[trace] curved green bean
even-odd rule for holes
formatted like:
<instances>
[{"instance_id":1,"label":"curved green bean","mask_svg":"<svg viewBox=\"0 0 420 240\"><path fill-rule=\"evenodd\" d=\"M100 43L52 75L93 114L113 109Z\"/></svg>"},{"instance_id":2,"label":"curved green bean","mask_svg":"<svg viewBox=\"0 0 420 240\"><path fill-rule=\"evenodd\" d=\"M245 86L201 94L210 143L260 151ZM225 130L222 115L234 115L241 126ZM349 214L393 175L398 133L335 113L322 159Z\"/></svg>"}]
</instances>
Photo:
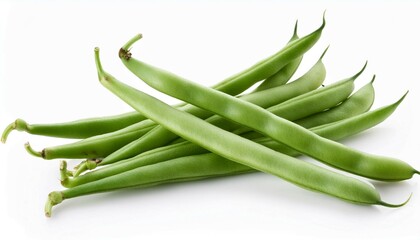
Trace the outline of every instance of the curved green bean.
<instances>
[{"instance_id":1,"label":"curved green bean","mask_svg":"<svg viewBox=\"0 0 420 240\"><path fill-rule=\"evenodd\" d=\"M385 181L399 181L409 179L415 174L419 172L407 163L398 159L389 157L370 154L359 151L327 139L321 137L294 123L278 117L272 113L253 105L187 80L168 72L132 58L130 53L130 58L120 58L128 69L145 82L152 87L162 92L205 109L206 109L261 133L289 146L300 152L327 164L346 171L362 176L373 179ZM130 47L135 41L131 40L123 47ZM188 89L191 94L178 90L180 89Z\"/></svg>"},{"instance_id":2,"label":"curved green bean","mask_svg":"<svg viewBox=\"0 0 420 240\"><path fill-rule=\"evenodd\" d=\"M120 82L104 71L99 59L99 49L95 48L95 58L98 70L98 76L100 83L135 109L156 122L187 140L203 147L212 152L235 162L246 165L257 170L272 174L304 188L320 192L345 200L362 204L376 204L391 207L396 207L401 205L393 205L382 201L378 192L371 186L357 179L342 175L303 161L299 161L292 157L283 154L221 129L191 115L173 108L157 99ZM138 168L123 173L87 184L82 185L77 188L67 189L76 194L85 194L125 187L140 185L143 177L139 177ZM71 194L66 195L64 191L51 194L46 205L47 214L52 206L67 198L71 198ZM173 175L172 171L181 172L174 164L169 172L165 173L166 176ZM157 168L162 169L161 164ZM167 116L171 116L170 120Z\"/></svg>"},{"instance_id":3,"label":"curved green bean","mask_svg":"<svg viewBox=\"0 0 420 240\"><path fill-rule=\"evenodd\" d=\"M314 45L318 40L325 25L324 20L322 26L312 33L304 37L291 42L284 48L272 56L256 64L248 69L225 80L218 84L215 89L219 91L234 95L243 91L257 82L270 76L286 65L292 60L302 55ZM26 145L26 150L33 155L39 157L43 157L44 159L65 158L103 158L115 151L145 134L141 128L144 126L150 127L156 123L148 119L128 127L132 131L141 131L142 135L135 135L127 132L127 127L116 132L120 136L122 132L134 137L132 138L116 139L108 142L108 135L105 134L82 140L78 142L44 149L38 152L31 149L30 144ZM206 118L214 114L210 112L188 104L181 107L180 109L201 118ZM141 34L132 39L141 39ZM113 144L112 141L117 141L122 144ZM110 133L110 135L115 136L115 132ZM106 135L106 139L102 138Z\"/></svg>"},{"instance_id":4,"label":"curved green bean","mask_svg":"<svg viewBox=\"0 0 420 240\"><path fill-rule=\"evenodd\" d=\"M178 143L155 149L149 151L134 157L99 169L71 179L64 173L62 180L62 185L66 187L73 187L114 175L128 170L177 158L190 155L194 155L206 153L208 151L201 147L189 142ZM394 103L360 115L347 118L343 120L337 121L309 129L320 136L337 141L356 134L373 127L383 121L390 116L404 99L405 95ZM300 153L267 137L262 137L258 136L250 137L251 140L277 151L292 156L298 156Z\"/></svg>"},{"instance_id":5,"label":"curved green bean","mask_svg":"<svg viewBox=\"0 0 420 240\"><path fill-rule=\"evenodd\" d=\"M340 105L325 112L316 113L314 116L308 117L296 121L294 122L306 128L310 128L314 126L321 125L326 123L331 122L331 119L339 120L343 119L343 113L352 114L349 116L354 116L366 111L370 109L373 103L374 95L372 94L365 94L365 92L369 93L373 93L373 84L375 77L374 75L373 78L370 83L369 83L364 86L347 100L341 103ZM352 99L351 101L347 101L350 99Z\"/></svg>"},{"instance_id":6,"label":"curved green bean","mask_svg":"<svg viewBox=\"0 0 420 240\"><path fill-rule=\"evenodd\" d=\"M303 54L302 56L298 57L292 61L278 72L269 77L258 86L255 90L255 91L259 91L267 89L286 84L291 78L297 70L303 58ZM296 21L293 35L291 39L290 38L289 43L293 41L298 39L297 30L298 21Z\"/></svg>"},{"instance_id":7,"label":"curved green bean","mask_svg":"<svg viewBox=\"0 0 420 240\"><path fill-rule=\"evenodd\" d=\"M160 136L154 137L153 132L149 132L157 125L152 121L148 119L117 131L88 138L72 143L45 148L39 152L33 150L29 144L25 145L26 150L34 156L41 157L45 159L68 158L87 158L92 159L105 158L99 162L106 164L111 163L119 159L134 156L136 152L143 151L156 147L158 142L162 142ZM322 64L317 64L313 71L305 77L295 82L269 89L240 96L238 97L257 105L264 107L282 102L303 93L319 87L322 83L325 76L325 70ZM190 108L184 105L181 109L201 118L206 118L209 112L196 108ZM76 175L88 169L82 166L77 170ZM137 142L141 140L141 146L132 144L129 142ZM127 148L131 148L132 154L128 155ZM312 78L316 74L320 74L316 78ZM170 132L165 131L169 138ZM299 115L300 118L307 115ZM123 157L119 155L122 151Z\"/></svg>"},{"instance_id":8,"label":"curved green bean","mask_svg":"<svg viewBox=\"0 0 420 240\"><path fill-rule=\"evenodd\" d=\"M146 119L145 117L137 112L130 112L111 116L82 119L69 122L50 124L29 124L25 121L21 119L17 119L6 127L1 137L1 142L5 143L10 132L14 130L23 131L31 134L55 137L82 139L107 133L119 130ZM255 83L263 79L260 75L256 75L252 72L256 70L269 72L265 76L269 77L263 83L267 81L274 82L264 88L279 86L287 82L300 63L300 59L305 51L309 50L309 48L305 48L296 53L297 59L290 62L282 61L277 67L270 63L277 60L275 59L281 58L281 54L277 53L263 60L259 63L213 86L213 88L227 93L231 95L236 95L241 93L250 87ZM298 39L297 32L297 21L294 28L293 35L289 42ZM279 80L274 81L270 79L270 73L281 77L281 81ZM174 106L182 108L186 104L181 103ZM315 44L317 39L310 42L308 40L308 44ZM261 88L255 91L264 90ZM273 70L277 71L275 74Z\"/></svg>"},{"instance_id":9,"label":"curved green bean","mask_svg":"<svg viewBox=\"0 0 420 240\"><path fill-rule=\"evenodd\" d=\"M287 108L275 107L270 107L275 104L275 106L283 105L282 102L286 101L294 102L292 99L298 98L301 94L307 93L308 99L311 93L317 95L319 91L311 91L321 86L325 78L326 72L322 59L327 50L327 48L317 62L302 76L289 84L283 85L269 89L263 90L238 97L243 100L254 104L264 108L268 107L276 109L280 108L285 110L282 112L294 111L295 105L291 104ZM99 165L105 165L134 156L154 148L163 146L169 143L178 137L177 135L160 126L158 126L146 134L109 155L100 162ZM238 128L237 124L231 122L216 115L214 115L206 120L211 123L226 130L231 130ZM306 113L302 111L289 118L291 121L312 114L319 110L312 110L312 112ZM345 94L349 92L347 96L351 93L352 88L346 87L336 90L343 90L338 94L334 96ZM314 104L312 108L307 108L308 110L313 109L319 109L318 106L323 106L324 100L317 101L319 104ZM76 176L82 172L83 171L77 171ZM307 101L316 101L312 98ZM322 92L330 88L325 88ZM318 111L325 110L323 108ZM333 106L330 105L325 108Z\"/></svg>"}]
</instances>

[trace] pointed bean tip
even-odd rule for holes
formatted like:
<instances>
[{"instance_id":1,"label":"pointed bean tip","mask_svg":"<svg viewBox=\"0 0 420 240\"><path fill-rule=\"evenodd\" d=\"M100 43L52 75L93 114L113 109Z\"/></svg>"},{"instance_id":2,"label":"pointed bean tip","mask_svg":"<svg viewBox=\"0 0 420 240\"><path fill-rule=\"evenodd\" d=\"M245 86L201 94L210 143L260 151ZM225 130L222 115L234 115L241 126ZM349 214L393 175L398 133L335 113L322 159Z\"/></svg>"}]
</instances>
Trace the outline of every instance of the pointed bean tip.
<instances>
[{"instance_id":1,"label":"pointed bean tip","mask_svg":"<svg viewBox=\"0 0 420 240\"><path fill-rule=\"evenodd\" d=\"M399 204L393 204L382 201L379 201L378 204L386 207L395 208L401 207L405 205L409 202L411 198L413 193L410 193L409 197L403 202Z\"/></svg>"},{"instance_id":2,"label":"pointed bean tip","mask_svg":"<svg viewBox=\"0 0 420 240\"><path fill-rule=\"evenodd\" d=\"M370 84L373 84L375 80L376 76L375 74L374 74L370 82Z\"/></svg>"},{"instance_id":3,"label":"pointed bean tip","mask_svg":"<svg viewBox=\"0 0 420 240\"><path fill-rule=\"evenodd\" d=\"M329 44L323 52L319 59L320 60L322 60L325 55L327 52L330 46Z\"/></svg>"},{"instance_id":4,"label":"pointed bean tip","mask_svg":"<svg viewBox=\"0 0 420 240\"><path fill-rule=\"evenodd\" d=\"M353 77L350 78L354 80L357 78L363 73L367 66L368 62L367 60L364 65L360 71L356 73Z\"/></svg>"},{"instance_id":5,"label":"pointed bean tip","mask_svg":"<svg viewBox=\"0 0 420 240\"><path fill-rule=\"evenodd\" d=\"M405 93L396 103L399 104L403 101L409 92L409 91L408 89Z\"/></svg>"},{"instance_id":6,"label":"pointed bean tip","mask_svg":"<svg viewBox=\"0 0 420 240\"><path fill-rule=\"evenodd\" d=\"M293 37L294 35L294 37L297 36L298 24L298 19L296 19L294 27Z\"/></svg>"}]
</instances>

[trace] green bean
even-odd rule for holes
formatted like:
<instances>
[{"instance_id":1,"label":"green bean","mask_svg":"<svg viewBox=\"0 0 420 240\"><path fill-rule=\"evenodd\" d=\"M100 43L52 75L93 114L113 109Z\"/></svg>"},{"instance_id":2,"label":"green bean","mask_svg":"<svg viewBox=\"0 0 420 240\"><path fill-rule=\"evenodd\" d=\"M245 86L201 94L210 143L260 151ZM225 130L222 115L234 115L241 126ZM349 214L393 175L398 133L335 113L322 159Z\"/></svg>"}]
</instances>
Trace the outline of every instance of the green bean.
<instances>
[{"instance_id":1,"label":"green bean","mask_svg":"<svg viewBox=\"0 0 420 240\"><path fill-rule=\"evenodd\" d=\"M306 128L310 128L317 125L321 125L331 121L331 119L338 120L344 119L342 118L343 113L351 113L351 117L357 115L370 109L373 103L374 95L370 94L365 94L365 92L371 93L373 88L372 82L373 84L375 77L375 75L369 84L367 84L354 94L355 95L348 99L352 101L345 100L343 103L336 107L324 112L317 113L313 116L301 119L296 121L296 123ZM357 107L353 107L356 105Z\"/></svg>"},{"instance_id":2,"label":"green bean","mask_svg":"<svg viewBox=\"0 0 420 240\"><path fill-rule=\"evenodd\" d=\"M286 84L291 78L294 74L299 66L303 58L303 56L299 56L301 57L298 57L292 61L278 72L269 77L258 86L255 90L255 91L259 91L267 89ZM298 21L296 21L293 35L291 39L290 38L289 43L293 41L298 39L297 30Z\"/></svg>"},{"instance_id":3,"label":"green bean","mask_svg":"<svg viewBox=\"0 0 420 240\"><path fill-rule=\"evenodd\" d=\"M264 108L280 103L280 104L286 100L290 101L302 94L311 92L322 84L325 78L326 72L322 59L327 50L327 48L312 68L299 78L288 84L244 95L240 97L242 100L247 101ZM127 158L134 156L154 148L166 145L178 137L178 136L158 125L157 127L133 142L114 152L102 160L98 165L106 165ZM211 123L226 130L232 130L238 127L237 124L228 121L217 115L214 115L206 120ZM290 117L292 120L304 117L317 111L313 111L305 115L305 113L296 114L295 118ZM293 104L289 104L290 106L282 112L294 111L294 107ZM323 100L318 104L314 104L313 107L322 106L323 104ZM344 95L349 90L340 89ZM82 170L76 172L76 176L80 174ZM312 98L307 101L314 101ZM350 94L352 89L351 87L349 94ZM313 91L316 93L319 91Z\"/></svg>"},{"instance_id":4,"label":"green bean","mask_svg":"<svg viewBox=\"0 0 420 240\"><path fill-rule=\"evenodd\" d=\"M349 97L354 88L354 82L363 72L366 67L366 63L361 70L353 76L336 82L326 87L304 94L267 109L270 112L285 119L293 121L312 114L322 112L329 108L337 105ZM252 131L249 127L243 126L234 130L234 133L239 134Z\"/></svg>"},{"instance_id":5,"label":"green bean","mask_svg":"<svg viewBox=\"0 0 420 240\"><path fill-rule=\"evenodd\" d=\"M53 206L59 204L64 200L90 194L116 190L124 188L136 187L136 188L153 186L170 183L183 182L204 179L214 177L218 177L236 175L253 171L252 168L225 159L215 154L209 153L205 154L181 157L157 164L149 165L124 172L117 175L113 176L72 188L59 191L50 192L45 207L45 213L47 217L51 216ZM329 187L335 189L341 187L347 188L349 184L351 187L346 193L349 195L358 195L365 199L378 199L379 195L368 185L362 182L330 171L329 175L317 178L311 174L305 179L322 182L324 188ZM411 196L404 203L393 205L379 200L379 204L389 207L398 207L402 206L408 202ZM330 178L341 180L336 185ZM309 189L317 191L319 189ZM320 167L313 166L317 169ZM364 192L359 191L364 189Z\"/></svg>"},{"instance_id":6,"label":"green bean","mask_svg":"<svg viewBox=\"0 0 420 240\"><path fill-rule=\"evenodd\" d=\"M304 161L299 161L292 157L283 154L221 129L191 115L173 108L157 99L120 82L104 71L99 59L99 49L95 48L95 58L98 70L98 76L100 83L135 109L149 118L189 141L201 146L214 153L230 160L279 177L296 185L333 196L351 202L363 204L374 204L392 207L402 206L386 203L381 200L379 193L371 186L357 179L348 177ZM48 216L51 208L65 199L80 195L139 185L146 179L151 180L151 176L147 174L139 174L139 168L77 187L58 192L54 192L49 195L46 206L46 212ZM161 170L158 175L173 176L187 172L187 170L196 171L195 167L181 167L185 172L181 172L178 165L164 162L172 166L164 169L161 165L150 165L151 173L158 169ZM199 161L194 161L198 164L203 164Z\"/></svg>"},{"instance_id":7,"label":"green bean","mask_svg":"<svg viewBox=\"0 0 420 240\"><path fill-rule=\"evenodd\" d=\"M227 93L231 93L233 92L239 93L247 89L250 86L261 80L268 78L295 59L301 56L313 46L319 39L325 26L325 16L324 16L322 25L316 30L310 34L306 35L306 36L293 41L288 44L282 49L272 56L254 65L247 71L242 72L231 77L219 84L217 90ZM119 58L130 59L131 54L127 49L136 41L142 38L142 34L138 34L119 50ZM189 91L186 89L177 89L180 91ZM237 89L241 89L242 91L238 92Z\"/></svg>"},{"instance_id":8,"label":"green bean","mask_svg":"<svg viewBox=\"0 0 420 240\"><path fill-rule=\"evenodd\" d=\"M202 154L208 151L190 142L180 142L178 143L155 149L149 151L134 157L77 177L70 180L64 172L62 183L64 187L73 187L107 177L136 168L165 161L176 158L192 155ZM356 134L368 129L380 123L390 116L404 99L405 95L394 103L381 108L342 120L319 126L309 129L320 136L333 140L340 140ZM290 156L298 156L300 153L289 148L283 144L277 142L270 138L257 136L250 137L251 140L277 151L281 152ZM66 168L61 169L65 171Z\"/></svg>"},{"instance_id":9,"label":"green bean","mask_svg":"<svg viewBox=\"0 0 420 240\"><path fill-rule=\"evenodd\" d=\"M150 136L153 132L148 132L157 125L151 120L145 120L123 129L113 132L85 139L72 143L45 148L40 153L33 150L29 144L25 144L28 152L35 156L41 157L45 159L68 158L88 158L92 159L105 158L99 162L110 163L118 156L118 152L123 152L127 158L137 154L127 156L127 148L132 145L127 143L136 142L140 139L145 139L141 136ZM312 71L311 78L315 73L320 74L317 78L313 79L307 77L295 82L269 89L240 96L240 98L253 103L264 107L281 102L298 95L316 88L322 84L324 77L320 68L324 67L318 64L317 71ZM201 118L207 117L207 112L202 111L198 108L193 108L189 109L185 106L180 108ZM157 138L149 137L143 142L141 147L145 149L154 147L159 139ZM76 175L88 169L82 165ZM130 147L138 151L138 146ZM116 154L112 153L117 150Z\"/></svg>"},{"instance_id":10,"label":"green bean","mask_svg":"<svg viewBox=\"0 0 420 240\"><path fill-rule=\"evenodd\" d=\"M316 126L323 126L328 123L332 123L344 119L359 115L369 110L372 105L374 101L375 92L373 85L373 80L358 90L347 99L345 100L345 104L340 104L335 107L322 112L322 113L326 115L326 121L318 121L319 114L314 114L304 118L307 125L304 127L312 130ZM248 132L239 129L234 132L248 139L253 139L258 138L264 136L260 133L252 131ZM310 107L318 102L316 98L310 101L309 101L305 108L306 109ZM279 112L281 113L284 112L286 116L289 115L286 107L285 110ZM300 125L300 120L296 120L299 118L293 119L294 122ZM328 139L336 140L335 138L327 137ZM337 89L336 90L341 92L344 89ZM334 114L329 114L330 111L334 111ZM281 114L275 114L281 117L284 116ZM332 85L322 88L326 89ZM325 137L323 132L323 134L317 134ZM313 118L314 123L310 122ZM369 122L367 119L363 121ZM351 130L355 130L354 126ZM302 107L306 105L301 105ZM289 120L291 119L285 118Z\"/></svg>"},{"instance_id":11,"label":"green bean","mask_svg":"<svg viewBox=\"0 0 420 240\"><path fill-rule=\"evenodd\" d=\"M84 138L110 132L115 131L146 119L144 117L136 112L130 112L112 116L94 118L84 119L70 122L51 124L29 124L21 119L16 119L14 122L7 126L2 135L1 141L5 143L9 134L13 130L24 131L31 134L48 136L66 138Z\"/></svg>"},{"instance_id":12,"label":"green bean","mask_svg":"<svg viewBox=\"0 0 420 240\"><path fill-rule=\"evenodd\" d=\"M127 127L118 131L107 134L100 135L73 143L54 147L46 148L39 152L32 149L28 143L24 148L32 155L46 159L65 158L103 158L125 145L140 137L145 133L142 128L152 126L156 126L154 122L148 119L128 127L129 131L140 131L141 135L136 135L128 132ZM218 84L215 88L216 90L230 94L235 95L245 90L257 82L270 76L286 65L292 60L302 55L316 43L320 36L326 21L319 28L311 34L290 43L284 48L272 56L260 62L246 70L227 79ZM201 118L206 118L212 115L212 113L188 104L181 107L180 109ZM129 135L134 137L119 139L114 135L123 136ZM117 141L121 144L113 144L112 141ZM110 140L109 135L116 138ZM141 38L140 34L135 38Z\"/></svg>"},{"instance_id":13,"label":"green bean","mask_svg":"<svg viewBox=\"0 0 420 240\"><path fill-rule=\"evenodd\" d=\"M137 112L130 112L111 116L84 119L68 122L52 124L29 124L20 118L7 126L2 135L1 142L5 143L10 132L14 130L23 131L27 132L31 134L65 138L71 138L82 139L119 130L146 119L145 117ZM264 81L277 82L269 85L272 87L282 85L290 79L293 70L299 66L300 61L292 61L289 63L286 61L281 61L279 65L275 66L273 62L282 58L282 52L275 54L237 74L213 86L213 88L227 93L231 95L236 95L244 91L265 77L270 77L271 73L282 76L283 81L281 82L278 80L275 81L267 79ZM302 54L311 47L307 47L299 50L296 54L297 59L302 58ZM297 32L297 21L296 23L293 35L289 42L298 39ZM312 39L307 41L306 45L315 44L318 39ZM256 71L268 72L262 76L253 73ZM174 106L182 108L186 103L181 103ZM258 91L263 90L258 88Z\"/></svg>"},{"instance_id":14,"label":"green bean","mask_svg":"<svg viewBox=\"0 0 420 240\"><path fill-rule=\"evenodd\" d=\"M127 68L142 80L152 87L162 92L202 108L213 112L272 138L300 152L327 164L346 171L368 178L385 181L399 181L409 179L415 174L420 173L407 163L395 158L370 154L359 151L327 139L321 137L294 123L279 117L270 112L251 104L202 86L196 83L187 80L168 72L132 58L130 53L130 58L120 58ZM136 40L131 39L124 49L131 46ZM188 89L189 94L178 89Z\"/></svg>"},{"instance_id":15,"label":"green bean","mask_svg":"<svg viewBox=\"0 0 420 240\"><path fill-rule=\"evenodd\" d=\"M41 151L34 151L28 142L24 145L27 152L36 157L40 157L47 160L59 158L77 159L82 158L96 159L105 157L114 151L114 149L118 149L130 142L140 137L149 131L155 126L145 126L144 121L143 121L117 131L88 138L72 143L45 148Z\"/></svg>"}]
</instances>

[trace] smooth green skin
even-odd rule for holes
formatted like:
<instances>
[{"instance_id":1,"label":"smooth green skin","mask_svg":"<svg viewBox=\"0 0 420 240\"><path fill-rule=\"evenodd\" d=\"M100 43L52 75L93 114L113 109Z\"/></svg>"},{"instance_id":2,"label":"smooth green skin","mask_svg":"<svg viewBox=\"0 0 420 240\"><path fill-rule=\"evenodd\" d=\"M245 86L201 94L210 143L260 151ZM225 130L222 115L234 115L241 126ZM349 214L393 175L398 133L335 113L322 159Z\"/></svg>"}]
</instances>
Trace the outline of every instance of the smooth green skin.
<instances>
[{"instance_id":1,"label":"smooth green skin","mask_svg":"<svg viewBox=\"0 0 420 240\"><path fill-rule=\"evenodd\" d=\"M328 194L332 196L352 202L363 204L377 204L390 207L398 207L406 203L395 205L386 203L381 200L378 192L371 186L361 181L296 159L280 153L241 137L218 128L202 120L181 111L177 110L162 102L142 92L128 86L118 81L110 75L104 72L99 60L99 49L95 48L96 60L100 82L107 88L137 110L165 127L170 129L181 136L215 153L198 156L189 156L133 169L118 174L62 191L50 192L45 207L46 216L51 216L52 207L67 199L89 194L131 187L149 186L164 183L199 179L214 176L229 175L233 172L238 173L244 168L241 163L252 168L275 175L304 188ZM241 164L236 164L219 157L220 156ZM61 166L64 170L65 163ZM171 116L170 120L165 116Z\"/></svg>"},{"instance_id":2,"label":"smooth green skin","mask_svg":"<svg viewBox=\"0 0 420 240\"><path fill-rule=\"evenodd\" d=\"M306 123L312 127L305 127L312 130L316 126L324 126L329 123L334 123L344 119L350 118L359 115L368 111L372 105L374 101L375 93L373 85L373 80L367 84L358 90L347 99L345 100L346 104L340 104L333 108L327 109L326 111L322 111L322 113L327 115L328 122L326 121L318 122L318 114L314 114L304 118ZM234 132L246 138L251 139L259 138L265 136L260 133L252 131L250 132L241 131L241 129L239 129ZM336 137L332 136L326 137L324 132L321 134L316 133L321 136L329 139L336 140ZM351 129L349 124L349 128L344 130L350 133L359 127L352 126ZM371 116L373 122L377 121L375 115ZM363 118L365 122L365 124L369 123L369 119ZM312 102L312 104L308 103L307 107L318 103ZM334 114L328 114L329 111L334 111ZM345 133L340 139L347 136ZM315 123L310 123L313 118ZM300 120L292 120L296 123ZM363 122L357 122L362 126ZM345 109L342 112L341 109ZM281 117L283 115L277 115ZM323 89L330 87L328 86Z\"/></svg>"},{"instance_id":3,"label":"smooth green skin","mask_svg":"<svg viewBox=\"0 0 420 240\"><path fill-rule=\"evenodd\" d=\"M118 149L124 146L128 143L142 136L152 129L155 125L149 126L143 121L117 131L96 136L81 140L76 142L45 148L41 151L34 151L28 143L25 144L25 148L31 155L48 160L60 158L75 159L85 158L92 159L98 159L105 157L111 153L116 149Z\"/></svg>"},{"instance_id":4,"label":"smooth green skin","mask_svg":"<svg viewBox=\"0 0 420 240\"><path fill-rule=\"evenodd\" d=\"M302 76L291 83L252 93L239 97L243 100L252 103L261 107L266 108L276 104L278 105L285 101L295 102L292 100L305 93L316 92L318 91L312 91L322 85L325 78L326 72L322 59L325 53L325 51L315 65ZM179 137L161 126L158 126L138 139L128 144L122 148L114 152L102 160L99 165L105 165L116 162L120 160L135 156L143 152L166 145ZM206 120L214 125L226 130L232 130L239 127L238 125L222 118L218 115L214 115ZM289 119L294 120L314 113L312 112L306 113L300 112L294 117L290 117ZM289 104L288 108L282 112L294 111L294 104ZM315 103L312 107L321 106L323 102L319 102L319 105ZM80 170L76 176L82 172ZM328 106L329 107L336 105L336 104ZM325 108L318 110L320 111L325 109ZM305 108L309 110L310 108Z\"/></svg>"},{"instance_id":5,"label":"smooth green skin","mask_svg":"<svg viewBox=\"0 0 420 240\"><path fill-rule=\"evenodd\" d=\"M323 112L327 109L336 106L343 101L348 98L354 89L354 82L365 69L366 65L355 75L349 78L341 80L322 88L303 94L276 106L272 106L266 110L285 119L294 121L301 118L307 117L316 113ZM240 126L235 129L233 133L240 134L250 132L255 132L247 126Z\"/></svg>"},{"instance_id":6,"label":"smooth green skin","mask_svg":"<svg viewBox=\"0 0 420 240\"><path fill-rule=\"evenodd\" d=\"M294 158L275 151L244 138L216 127L200 119L171 107L163 102L157 99L120 82L110 75L103 71L99 58L99 49L95 48L95 53L100 83L139 112L187 140L196 144L220 156L263 172L269 173L302 187L323 193L355 203L388 205L381 200L378 192L371 186L361 181ZM150 177L138 172L140 168L122 173L87 184L58 193L63 199L82 194L79 190L83 189L86 194L125 187L141 185L143 176L150 181ZM178 171L181 175L181 169L195 171L196 168L174 164L169 169L174 172L159 172L174 176ZM53 193L45 206L51 206L57 203ZM150 165L162 170L162 165ZM309 131L313 135L317 135Z\"/></svg>"},{"instance_id":7,"label":"smooth green skin","mask_svg":"<svg viewBox=\"0 0 420 240\"><path fill-rule=\"evenodd\" d=\"M31 134L55 137L82 139L116 131L124 128L144 120L147 118L137 112L130 112L122 114L93 118L82 119L74 121L61 123L49 124L29 124L20 118L7 126L2 135L1 142L5 143L10 132L14 130L23 131ZM267 81L272 82L265 89L283 85L289 80L300 64L297 60L303 58L304 51L299 51L301 55L297 54L297 59L289 62L283 60L278 66L274 66L270 63L281 57L281 54L277 53L263 60L257 64L213 86L212 88L225 92L231 95L236 95L241 93L250 87L255 83L263 79L260 74L255 74L254 71L266 71L270 74L275 69L277 72L272 74L282 77L276 81L270 80L270 75L263 82ZM297 32L297 22L296 22L293 35L289 42L298 39ZM187 103L181 103L174 106L181 109ZM258 89L254 91L259 91L264 89ZM317 43L314 40L313 44Z\"/></svg>"},{"instance_id":8,"label":"smooth green skin","mask_svg":"<svg viewBox=\"0 0 420 240\"><path fill-rule=\"evenodd\" d=\"M121 58L126 67L143 81L157 90L169 95L217 114L238 123L272 138L304 154L312 157L326 164L333 166L342 170L352 172L368 178L385 181L399 181L409 179L418 171L404 161L395 158L370 154L356 150L339 143L321 137L311 132L303 127L279 117L272 113L254 105L241 100L205 87L193 82L189 81L169 72L155 67L140 61L133 58ZM129 41L132 44L136 41ZM131 47L130 43L126 47Z\"/></svg>"},{"instance_id":9,"label":"smooth green skin","mask_svg":"<svg viewBox=\"0 0 420 240\"><path fill-rule=\"evenodd\" d=\"M292 61L278 72L269 77L258 86L254 91L259 91L268 89L282 85L286 84L291 78L297 70L303 58L303 54L302 56L298 57ZM296 20L296 22L293 35L289 42L290 43L299 38L297 34L297 26L298 22Z\"/></svg>"},{"instance_id":10,"label":"smooth green skin","mask_svg":"<svg viewBox=\"0 0 420 240\"><path fill-rule=\"evenodd\" d=\"M74 143L46 148L39 152L32 149L29 144L25 145L25 149L34 156L41 157L45 159L68 158L72 159L89 158L104 158L113 152L146 134L141 128L145 126L157 126L154 122L147 118L141 122L111 133L96 136L79 141ZM294 58L300 57L314 45L319 38L325 23L325 21L320 28L311 34L303 38L293 41L277 53L247 69L223 81L215 86L214 89L229 94L235 95L242 92L257 82L274 74L289 63ZM178 109L192 114L200 118L207 118L214 114L210 112L197 107L187 104ZM131 137L120 139L112 139L108 136L114 137L116 135L125 136L127 135ZM130 131L139 131L142 133L136 135ZM132 40L140 39L142 35L138 35ZM255 95L259 95L256 91ZM114 144L115 141L119 144Z\"/></svg>"},{"instance_id":11,"label":"smooth green skin","mask_svg":"<svg viewBox=\"0 0 420 240\"><path fill-rule=\"evenodd\" d=\"M4 130L1 141L5 143L9 134L12 130L24 131L31 134L55 137L80 139L102 134L119 130L120 129L132 125L145 119L145 117L135 112L131 112L123 114L103 117L83 119L69 122L49 124L29 124L21 119L17 119Z\"/></svg>"},{"instance_id":12,"label":"smooth green skin","mask_svg":"<svg viewBox=\"0 0 420 240\"><path fill-rule=\"evenodd\" d=\"M122 159L137 155L142 151L146 151L159 146L158 144L168 133L169 142L173 140L169 137L172 133L166 130L160 135L153 134L156 125L152 120L147 119L130 126L113 132L92 137L72 143L45 148L40 153L32 149L29 144L25 145L26 150L33 155L47 159L67 158L72 159L87 158L91 159L104 158L100 164L108 164L116 161ZM321 85L325 76L325 69L322 64L317 64L317 71L312 71L313 74L320 74L317 78L312 79L308 76L295 82L274 88L239 96L239 98L260 106L265 107L285 101L298 95L315 89ZM191 109L189 105L178 108L201 118L206 118L209 112L200 109L195 107ZM86 169L82 167L76 172L76 176L81 173ZM137 142L142 139L140 147ZM300 118L307 115L299 115Z\"/></svg>"},{"instance_id":13,"label":"smooth green skin","mask_svg":"<svg viewBox=\"0 0 420 240\"><path fill-rule=\"evenodd\" d=\"M373 84L375 77L375 75L371 82L367 84L354 94L347 100L341 103L340 105L333 108L328 111L322 112L317 113L311 116L296 121L294 122L306 128L309 128L331 122L331 118L332 119L340 120L345 118L341 116L345 113L351 116L355 116L359 114L369 110L373 103L374 98L374 94L365 94L373 92Z\"/></svg>"},{"instance_id":14,"label":"smooth green skin","mask_svg":"<svg viewBox=\"0 0 420 240\"><path fill-rule=\"evenodd\" d=\"M61 181L64 187L73 187L117 174L126 171L143 166L154 164L164 161L185 156L207 153L207 150L189 142L182 142L155 149L144 153L132 158L128 159L80 176L70 179L65 174ZM336 141L356 134L373 127L383 121L391 115L402 101L403 97L400 100L392 104L373 111L364 113L358 116L350 117L340 121L334 121L330 124L326 124L309 129L320 136L328 138ZM301 154L269 138L257 135L249 138L256 142L279 152L292 156L297 156ZM347 113L343 111L344 117ZM373 93L366 93L372 96Z\"/></svg>"}]
</instances>

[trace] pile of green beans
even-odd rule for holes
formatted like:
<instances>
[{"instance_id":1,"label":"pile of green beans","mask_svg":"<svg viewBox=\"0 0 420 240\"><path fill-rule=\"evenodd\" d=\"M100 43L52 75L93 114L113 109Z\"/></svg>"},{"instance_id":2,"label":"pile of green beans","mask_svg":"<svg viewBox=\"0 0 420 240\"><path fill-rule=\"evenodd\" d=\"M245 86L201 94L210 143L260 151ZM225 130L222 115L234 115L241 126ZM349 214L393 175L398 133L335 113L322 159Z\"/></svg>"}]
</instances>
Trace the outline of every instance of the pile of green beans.
<instances>
[{"instance_id":1,"label":"pile of green beans","mask_svg":"<svg viewBox=\"0 0 420 240\"><path fill-rule=\"evenodd\" d=\"M137 111L117 115L82 119L63 123L43 124L28 124L25 120L17 119L7 126L0 139L4 143L13 130L24 131L30 134L54 137L80 139L67 144L46 147L40 151L34 150L27 142L24 147L31 155L45 159L61 159L59 171L61 184L66 189L49 193L44 214L51 216L52 208L64 200L86 195L133 187L137 188L223 176L228 176L259 171L273 175L306 189L326 194L352 203L396 207L404 206L412 196L402 203L389 203L381 199L380 193L367 181L371 180L389 182L408 180L419 171L400 159L372 154L348 147L338 141L372 128L391 116L404 99L407 93L394 103L371 110L375 96L374 84L375 76L365 85L355 91L355 82L364 71L367 65L351 76L323 86L327 71L323 62L328 46L309 70L299 77L294 76L304 56L319 40L325 27L325 17L321 26L313 32L301 37L297 35L297 21L292 36L283 48L271 56L211 87L206 87L134 58L130 50L133 44L142 38L141 34L135 36L119 49L119 57L126 68L150 86L184 102L171 106L141 91L123 83L104 70L97 47L94 52L99 81L107 89ZM298 155L306 155L336 169L326 168L298 159ZM66 159L79 162L73 170L69 170ZM366 178L362 180L351 175L357 175Z\"/></svg>"}]
</instances>

